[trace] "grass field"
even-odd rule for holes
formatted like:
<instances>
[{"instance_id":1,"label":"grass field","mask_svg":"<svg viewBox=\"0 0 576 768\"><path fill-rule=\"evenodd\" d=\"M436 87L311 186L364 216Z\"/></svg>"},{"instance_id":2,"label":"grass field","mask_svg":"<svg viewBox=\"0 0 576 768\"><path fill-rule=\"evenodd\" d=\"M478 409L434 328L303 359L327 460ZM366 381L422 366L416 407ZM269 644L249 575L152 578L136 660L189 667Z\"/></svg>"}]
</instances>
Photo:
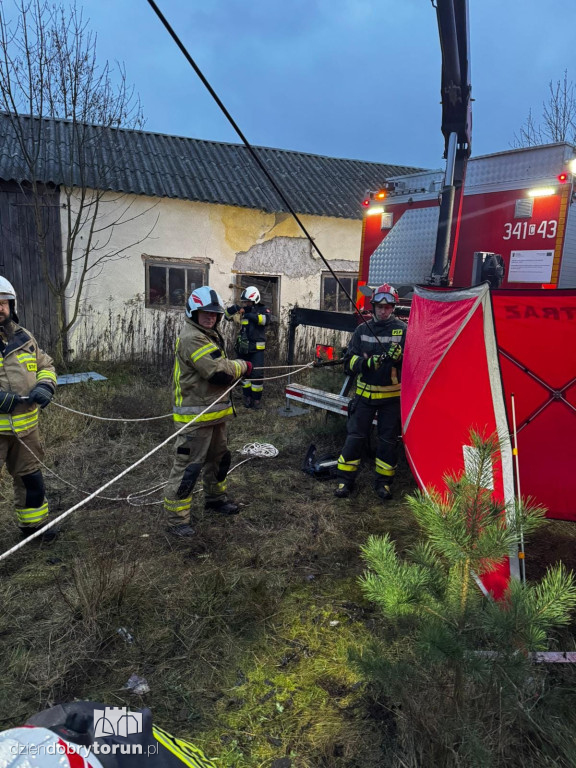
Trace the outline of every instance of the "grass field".
<instances>
[{"instance_id":1,"label":"grass field","mask_svg":"<svg viewBox=\"0 0 576 768\"><path fill-rule=\"evenodd\" d=\"M231 472L230 493L243 507L240 515L230 518L204 513L200 492L195 498L195 538L187 542L172 540L165 531L160 492L139 496L167 478L173 454L169 445L66 520L61 536L51 545L31 543L0 565L1 612L0 723L3 728L23 722L33 713L64 700L89 699L115 706L151 707L156 724L199 745L221 765L237 768L370 768L393 765L394 717L348 663L350 652L360 653L381 630L381 616L361 596L356 577L363 571L358 550L370 534L391 532L401 553L418 534L403 496L416 488L402 459L393 501L383 504L374 494L372 473L367 461L360 475L358 492L349 500L335 500L332 481L321 482L300 471L304 455L312 441L321 453L338 452L345 435L344 419L312 411L286 418L280 383L267 389L261 412L244 411L236 394L238 417L229 425L233 465L245 458L238 451L250 442L270 443L280 451L276 458L252 459ZM52 406L43 414L41 427L47 451L46 463L56 474L45 473L52 513L61 513L124 469L172 433L171 419L123 424L90 419ZM108 380L59 388L56 401L79 411L127 420L170 413L169 375L100 365ZM528 555L528 576L535 577L559 557L575 567L575 531L566 523L547 526ZM19 539L12 511L10 478L3 472L0 487L0 529L4 551ZM122 688L133 673L145 678L151 690L141 697ZM573 627L563 635L565 650L574 650Z\"/></svg>"}]
</instances>

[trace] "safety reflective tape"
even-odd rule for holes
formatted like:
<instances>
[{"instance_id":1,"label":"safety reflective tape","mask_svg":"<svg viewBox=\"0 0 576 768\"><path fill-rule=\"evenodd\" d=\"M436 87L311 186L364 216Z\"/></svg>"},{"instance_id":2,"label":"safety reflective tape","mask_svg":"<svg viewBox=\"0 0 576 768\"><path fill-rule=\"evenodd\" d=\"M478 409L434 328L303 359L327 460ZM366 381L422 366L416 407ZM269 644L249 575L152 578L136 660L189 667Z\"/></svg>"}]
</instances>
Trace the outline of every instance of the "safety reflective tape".
<instances>
[{"instance_id":1,"label":"safety reflective tape","mask_svg":"<svg viewBox=\"0 0 576 768\"><path fill-rule=\"evenodd\" d=\"M180 382L181 371L179 363L178 355L178 351L180 342L180 338L177 338L175 348L175 357L173 377L174 383L174 393L175 405L177 406L181 405L182 401L182 396Z\"/></svg>"},{"instance_id":2,"label":"safety reflective tape","mask_svg":"<svg viewBox=\"0 0 576 768\"><path fill-rule=\"evenodd\" d=\"M396 467L389 464L377 458L376 457L375 464L375 468L377 473L385 476L392 477L396 474Z\"/></svg>"},{"instance_id":3,"label":"safety reflective tape","mask_svg":"<svg viewBox=\"0 0 576 768\"><path fill-rule=\"evenodd\" d=\"M42 506L37 508L15 509L19 524L20 523L26 525L34 525L40 523L47 517L49 512L48 504L46 501Z\"/></svg>"},{"instance_id":4,"label":"safety reflective tape","mask_svg":"<svg viewBox=\"0 0 576 768\"><path fill-rule=\"evenodd\" d=\"M192 362L196 362L203 357L208 354L219 349L214 343L210 343L200 348L190 355L190 359Z\"/></svg>"},{"instance_id":5,"label":"safety reflective tape","mask_svg":"<svg viewBox=\"0 0 576 768\"><path fill-rule=\"evenodd\" d=\"M197 747L189 742L184 741L173 736L157 726L153 726L152 730L154 738L185 765L191 768L216 768L216 764L205 756L203 752Z\"/></svg>"},{"instance_id":6,"label":"safety reflective tape","mask_svg":"<svg viewBox=\"0 0 576 768\"><path fill-rule=\"evenodd\" d=\"M372 400L389 398L400 397L400 391L384 392L372 392L366 391L359 387L356 389L356 394L360 395L366 399Z\"/></svg>"},{"instance_id":7,"label":"safety reflective tape","mask_svg":"<svg viewBox=\"0 0 576 768\"><path fill-rule=\"evenodd\" d=\"M46 370L42 370L37 373L37 380L40 381L38 380L48 379L56 383L57 379L56 375L54 372Z\"/></svg>"},{"instance_id":8,"label":"safety reflective tape","mask_svg":"<svg viewBox=\"0 0 576 768\"><path fill-rule=\"evenodd\" d=\"M391 343L398 340L391 336L379 336L363 334L361 337L361 341L373 345L377 343Z\"/></svg>"},{"instance_id":9,"label":"safety reflective tape","mask_svg":"<svg viewBox=\"0 0 576 768\"><path fill-rule=\"evenodd\" d=\"M6 432L19 433L37 426L38 422L38 410L37 408L32 412L11 417L9 416L0 415L0 432Z\"/></svg>"},{"instance_id":10,"label":"safety reflective tape","mask_svg":"<svg viewBox=\"0 0 576 768\"><path fill-rule=\"evenodd\" d=\"M242 374L242 367L240 363L238 361L234 360L235 361L232 361L235 367L236 371L236 377L239 378Z\"/></svg>"},{"instance_id":11,"label":"safety reflective tape","mask_svg":"<svg viewBox=\"0 0 576 768\"><path fill-rule=\"evenodd\" d=\"M263 391L263 385L260 385L252 383L252 391L257 392L259 392Z\"/></svg>"},{"instance_id":12,"label":"safety reflective tape","mask_svg":"<svg viewBox=\"0 0 576 768\"><path fill-rule=\"evenodd\" d=\"M256 345L257 350L261 350L265 349L265 342L257 342Z\"/></svg>"},{"instance_id":13,"label":"safety reflective tape","mask_svg":"<svg viewBox=\"0 0 576 768\"><path fill-rule=\"evenodd\" d=\"M242 384L242 388L245 389L252 389L252 385L251 381L244 381Z\"/></svg>"},{"instance_id":14,"label":"safety reflective tape","mask_svg":"<svg viewBox=\"0 0 576 768\"><path fill-rule=\"evenodd\" d=\"M247 320L242 320L241 323L242 325L246 325L246 327L249 323L249 321Z\"/></svg>"},{"instance_id":15,"label":"safety reflective tape","mask_svg":"<svg viewBox=\"0 0 576 768\"><path fill-rule=\"evenodd\" d=\"M362 380L362 377L358 377L358 384L361 385L364 391L373 392L388 392L393 391L400 392L400 384L384 385L378 385L366 383Z\"/></svg>"},{"instance_id":16,"label":"safety reflective tape","mask_svg":"<svg viewBox=\"0 0 576 768\"><path fill-rule=\"evenodd\" d=\"M227 481L225 480L218 483L211 484L206 482L203 486L204 493L208 496L213 496L220 495L227 491Z\"/></svg>"},{"instance_id":17,"label":"safety reflective tape","mask_svg":"<svg viewBox=\"0 0 576 768\"><path fill-rule=\"evenodd\" d=\"M192 502L192 498L191 496L185 499L173 500L165 498L163 503L166 510L172 512L187 511L190 507Z\"/></svg>"},{"instance_id":18,"label":"safety reflective tape","mask_svg":"<svg viewBox=\"0 0 576 768\"><path fill-rule=\"evenodd\" d=\"M256 316L258 317L258 324L261 325L265 325L266 319L265 315L258 314L260 315Z\"/></svg>"},{"instance_id":19,"label":"safety reflective tape","mask_svg":"<svg viewBox=\"0 0 576 768\"><path fill-rule=\"evenodd\" d=\"M338 460L337 468L342 471L353 472L357 471L358 467L360 463L360 459L354 460L347 460L341 455Z\"/></svg>"},{"instance_id":20,"label":"safety reflective tape","mask_svg":"<svg viewBox=\"0 0 576 768\"><path fill-rule=\"evenodd\" d=\"M233 409L230 407L225 410L213 412L208 412L199 416L192 414L185 414L173 413L174 422L185 423L195 420L195 423L209 422L217 420L233 414Z\"/></svg>"}]
</instances>

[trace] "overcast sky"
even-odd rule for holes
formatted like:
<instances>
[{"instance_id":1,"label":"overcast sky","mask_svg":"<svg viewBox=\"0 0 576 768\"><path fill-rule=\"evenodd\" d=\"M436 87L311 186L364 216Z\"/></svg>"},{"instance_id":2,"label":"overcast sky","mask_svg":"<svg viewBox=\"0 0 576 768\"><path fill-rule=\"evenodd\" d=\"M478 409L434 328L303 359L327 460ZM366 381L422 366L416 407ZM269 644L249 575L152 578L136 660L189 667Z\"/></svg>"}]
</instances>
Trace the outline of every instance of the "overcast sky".
<instances>
[{"instance_id":1,"label":"overcast sky","mask_svg":"<svg viewBox=\"0 0 576 768\"><path fill-rule=\"evenodd\" d=\"M443 140L440 130L440 52L435 12L429 0L156 0L159 6L251 143L318 154L435 168L442 165ZM567 0L470 0L470 24L473 107L473 155L509 149L530 108L540 116L549 81L561 79L566 68L570 79L576 79L574 32L576 28L576 1ZM85 9L98 36L99 57L122 61L142 100L148 131L237 143L237 137L145 0L85 0Z\"/></svg>"}]
</instances>

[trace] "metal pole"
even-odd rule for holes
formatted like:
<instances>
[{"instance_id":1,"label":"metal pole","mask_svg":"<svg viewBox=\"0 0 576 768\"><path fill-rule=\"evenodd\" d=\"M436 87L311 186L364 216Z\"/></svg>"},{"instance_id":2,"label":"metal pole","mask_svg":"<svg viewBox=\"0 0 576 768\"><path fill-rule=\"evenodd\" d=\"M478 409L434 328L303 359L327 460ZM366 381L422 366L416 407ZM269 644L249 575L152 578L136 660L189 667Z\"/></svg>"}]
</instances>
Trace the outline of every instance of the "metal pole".
<instances>
[{"instance_id":1,"label":"metal pole","mask_svg":"<svg viewBox=\"0 0 576 768\"><path fill-rule=\"evenodd\" d=\"M519 467L519 460L517 442L517 428L515 406L515 396L513 392L511 395L511 404L513 427L513 453L515 461L516 486L517 490L517 497L520 504L521 502L521 493ZM524 585L526 581L525 564L524 540L522 527L520 523L520 550L518 553L518 557L520 561L521 576L521 580Z\"/></svg>"}]
</instances>

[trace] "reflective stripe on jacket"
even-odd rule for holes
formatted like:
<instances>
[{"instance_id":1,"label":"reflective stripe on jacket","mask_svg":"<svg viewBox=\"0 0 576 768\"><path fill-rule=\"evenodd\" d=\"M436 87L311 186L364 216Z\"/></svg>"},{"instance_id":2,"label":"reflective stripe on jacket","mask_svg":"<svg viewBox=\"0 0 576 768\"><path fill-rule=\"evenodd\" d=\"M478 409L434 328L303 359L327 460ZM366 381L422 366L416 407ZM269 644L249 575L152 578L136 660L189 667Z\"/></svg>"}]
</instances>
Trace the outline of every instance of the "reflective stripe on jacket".
<instances>
[{"instance_id":1,"label":"reflective stripe on jacket","mask_svg":"<svg viewBox=\"0 0 576 768\"><path fill-rule=\"evenodd\" d=\"M386 320L378 323L374 320L359 325L353 335L344 358L344 366L347 373L356 376L356 394L376 404L386 398L399 397L401 389L401 376L402 360L394 361L385 358L378 368L365 370L364 361L367 357L385 355L392 344L399 344L404 350L407 325L393 315Z\"/></svg>"},{"instance_id":2,"label":"reflective stripe on jacket","mask_svg":"<svg viewBox=\"0 0 576 768\"><path fill-rule=\"evenodd\" d=\"M258 304L249 308L245 308L245 312L240 316L240 322L241 326L237 344L243 347L242 341L247 349L241 351L245 354L265 349L266 335L266 327L271 323L271 311L262 304ZM225 319L230 320L243 308L237 305L233 305L225 310Z\"/></svg>"},{"instance_id":3,"label":"reflective stripe on jacket","mask_svg":"<svg viewBox=\"0 0 576 768\"><path fill-rule=\"evenodd\" d=\"M236 380L246 372L247 367L244 361L227 359L222 338L216 329L204 329L187 317L182 333L177 340L173 376L173 419L178 426L191 421L207 408L207 412L194 421L195 425L201 426L215 423L230 417L233 413L230 396L215 402L218 397Z\"/></svg>"},{"instance_id":4,"label":"reflective stripe on jacket","mask_svg":"<svg viewBox=\"0 0 576 768\"><path fill-rule=\"evenodd\" d=\"M29 331L19 325L15 325L13 335L9 340L1 330L0 333L0 390L12 392L21 396L27 396L38 382L48 385L54 393L56 386L56 374L52 358L39 347L37 341ZM27 403L18 404L12 414L0 414L0 434L8 432L23 435L37 427L39 410L35 403Z\"/></svg>"}]
</instances>

